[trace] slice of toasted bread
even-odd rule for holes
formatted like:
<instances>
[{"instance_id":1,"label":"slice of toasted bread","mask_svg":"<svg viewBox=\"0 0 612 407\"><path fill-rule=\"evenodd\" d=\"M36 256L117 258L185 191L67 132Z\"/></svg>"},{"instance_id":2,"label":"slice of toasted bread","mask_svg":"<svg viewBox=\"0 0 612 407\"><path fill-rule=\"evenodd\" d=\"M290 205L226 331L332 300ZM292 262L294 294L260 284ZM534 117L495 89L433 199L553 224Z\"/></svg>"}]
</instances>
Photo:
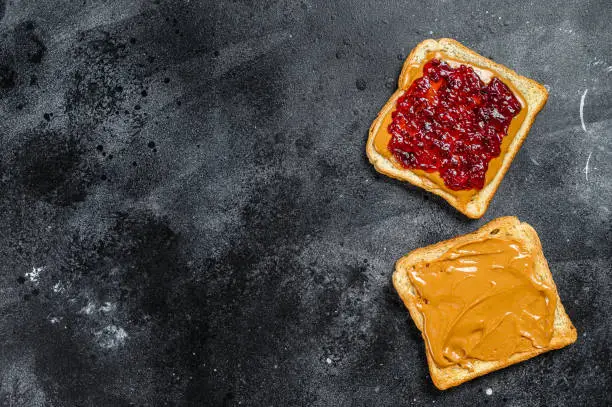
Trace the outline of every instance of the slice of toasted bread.
<instances>
[{"instance_id":1,"label":"slice of toasted bread","mask_svg":"<svg viewBox=\"0 0 612 407\"><path fill-rule=\"evenodd\" d=\"M418 293L412 284L408 274L410 269L417 263L424 261L430 262L440 257L451 248L457 245L477 240L492 234L498 236L509 236L522 242L534 257L535 273L549 286L553 289L557 298L553 327L553 334L549 346L539 349L535 348L531 351L512 354L507 361L474 361L472 371L457 365L441 368L437 366L431 355L426 341L426 351L430 374L435 386L442 390L455 386L485 374L528 359L550 350L564 347L576 341L577 337L577 332L565 311L558 294L546 260L543 254L540 240L535 230L526 223L522 223L515 217L502 217L492 221L475 232L412 251L396 263L396 269L393 276L394 285L419 330L423 331L424 317L417 307Z\"/></svg>"},{"instance_id":2,"label":"slice of toasted bread","mask_svg":"<svg viewBox=\"0 0 612 407\"><path fill-rule=\"evenodd\" d=\"M418 44L406 59L398 81L398 88L381 110L370 128L366 151L368 158L377 171L394 178L408 182L442 197L458 210L470 218L478 218L482 217L516 154L520 148L532 125L538 112L543 108L548 96L547 91L542 85L480 55L456 41L447 38L437 40L429 39ZM485 68L506 83L519 92L526 105L527 111L522 122L507 149L501 158L501 163L498 168L489 171L497 171L484 188L471 195L467 200L461 197L459 193L440 186L426 177L408 169L403 168L377 151L374 145L374 139L385 119L395 108L396 101L422 73L415 76L415 67L421 65L431 52L442 52L448 57L461 62Z\"/></svg>"}]
</instances>

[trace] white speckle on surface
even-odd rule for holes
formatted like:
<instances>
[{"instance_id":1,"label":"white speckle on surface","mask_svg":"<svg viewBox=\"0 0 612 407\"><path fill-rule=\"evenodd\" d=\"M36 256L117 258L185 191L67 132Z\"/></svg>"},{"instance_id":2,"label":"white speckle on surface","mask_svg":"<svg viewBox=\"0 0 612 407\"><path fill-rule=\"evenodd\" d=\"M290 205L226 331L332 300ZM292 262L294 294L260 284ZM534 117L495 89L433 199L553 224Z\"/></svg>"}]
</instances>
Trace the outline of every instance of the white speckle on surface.
<instances>
[{"instance_id":1,"label":"white speckle on surface","mask_svg":"<svg viewBox=\"0 0 612 407\"><path fill-rule=\"evenodd\" d=\"M65 289L61 281L60 281L53 285L52 290L55 293L60 293L65 291Z\"/></svg>"},{"instance_id":2,"label":"white speckle on surface","mask_svg":"<svg viewBox=\"0 0 612 407\"><path fill-rule=\"evenodd\" d=\"M25 273L25 277L29 279L31 282L36 283L39 281L40 274L44 269L44 267L34 267L33 266L32 271Z\"/></svg>"},{"instance_id":3,"label":"white speckle on surface","mask_svg":"<svg viewBox=\"0 0 612 407\"><path fill-rule=\"evenodd\" d=\"M96 307L94 303L92 302L88 302L88 304L80 310L80 313L87 315L90 315L95 311Z\"/></svg>"},{"instance_id":4,"label":"white speckle on surface","mask_svg":"<svg viewBox=\"0 0 612 407\"><path fill-rule=\"evenodd\" d=\"M55 317L51 317L49 320L51 324L56 324L60 322L61 320L61 318Z\"/></svg>"},{"instance_id":5,"label":"white speckle on surface","mask_svg":"<svg viewBox=\"0 0 612 407\"><path fill-rule=\"evenodd\" d=\"M433 35L433 31L429 31L429 34L432 35Z\"/></svg>"},{"instance_id":6,"label":"white speckle on surface","mask_svg":"<svg viewBox=\"0 0 612 407\"><path fill-rule=\"evenodd\" d=\"M108 313L113 311L116 309L116 305L112 303L108 302L105 302L99 309L99 311L106 313Z\"/></svg>"},{"instance_id":7,"label":"white speckle on surface","mask_svg":"<svg viewBox=\"0 0 612 407\"><path fill-rule=\"evenodd\" d=\"M487 388L485 392L487 396L491 396L493 393L493 392L492 388Z\"/></svg>"},{"instance_id":8,"label":"white speckle on surface","mask_svg":"<svg viewBox=\"0 0 612 407\"><path fill-rule=\"evenodd\" d=\"M380 390L380 386L376 386L374 390L377 394Z\"/></svg>"},{"instance_id":9,"label":"white speckle on surface","mask_svg":"<svg viewBox=\"0 0 612 407\"><path fill-rule=\"evenodd\" d=\"M332 359L328 357L326 360L326 362L327 364L331 364L332 363Z\"/></svg>"},{"instance_id":10,"label":"white speckle on surface","mask_svg":"<svg viewBox=\"0 0 612 407\"><path fill-rule=\"evenodd\" d=\"M586 181L588 182L589 167L590 161L592 154L592 152L590 152L588 156L584 170L585 174Z\"/></svg>"},{"instance_id":11,"label":"white speckle on surface","mask_svg":"<svg viewBox=\"0 0 612 407\"><path fill-rule=\"evenodd\" d=\"M588 90L588 87L584 92L581 98L580 103L580 115L581 125L584 132L588 132L587 131L584 120L584 106L585 98L587 94Z\"/></svg>"},{"instance_id":12,"label":"white speckle on surface","mask_svg":"<svg viewBox=\"0 0 612 407\"><path fill-rule=\"evenodd\" d=\"M108 325L101 330L94 333L97 342L99 346L105 349L112 349L124 345L125 341L128 337L128 335L124 329L115 325Z\"/></svg>"}]
</instances>

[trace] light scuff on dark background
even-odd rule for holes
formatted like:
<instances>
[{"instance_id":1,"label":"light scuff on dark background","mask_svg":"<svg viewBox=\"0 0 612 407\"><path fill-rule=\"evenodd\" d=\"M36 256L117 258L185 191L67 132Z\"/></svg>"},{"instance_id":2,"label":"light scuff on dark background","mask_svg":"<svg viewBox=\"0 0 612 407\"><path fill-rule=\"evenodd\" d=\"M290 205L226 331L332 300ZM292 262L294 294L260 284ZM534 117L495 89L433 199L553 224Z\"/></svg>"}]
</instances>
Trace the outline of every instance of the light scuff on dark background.
<instances>
[{"instance_id":1,"label":"light scuff on dark background","mask_svg":"<svg viewBox=\"0 0 612 407\"><path fill-rule=\"evenodd\" d=\"M395 406L399 405L592 406L611 405L610 308L612 304L612 181L612 6L606 1L544 2L394 1L35 1L1 0L0 9L0 406L157 406L161 405L264 406ZM409 250L473 230L491 219L513 214L537 228L563 303L580 334L577 343L440 393L428 378L423 342L390 283L394 262ZM364 153L368 127L394 89L403 59L424 38L452 37L485 55L545 84L551 95L483 219L470 221L437 197L375 173ZM584 92L584 130L581 125L579 104Z\"/></svg>"}]
</instances>

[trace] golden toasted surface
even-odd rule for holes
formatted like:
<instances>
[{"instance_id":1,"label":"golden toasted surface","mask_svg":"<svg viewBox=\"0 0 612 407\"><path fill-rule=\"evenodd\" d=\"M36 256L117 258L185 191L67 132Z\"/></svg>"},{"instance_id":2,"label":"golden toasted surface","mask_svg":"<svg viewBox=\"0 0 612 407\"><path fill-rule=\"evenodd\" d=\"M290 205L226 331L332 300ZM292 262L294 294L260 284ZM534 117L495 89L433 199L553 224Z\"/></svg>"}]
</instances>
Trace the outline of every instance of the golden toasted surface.
<instances>
[{"instance_id":1,"label":"golden toasted surface","mask_svg":"<svg viewBox=\"0 0 612 407\"><path fill-rule=\"evenodd\" d=\"M426 262L434 262L441 258L453 248L492 237L510 239L519 242L523 248L529 252L532 259L534 277L549 289L556 305L553 312L552 331L548 345L541 347L521 347L508 357L497 360L471 360L469 366L457 364L446 364L436 363L425 335L426 351L430 374L435 385L442 390L452 387L487 373L530 358L553 349L561 348L576 341L577 336L576 331L565 311L559 297L551 274L543 254L541 244L535 231L530 225L520 222L516 217L503 217L492 221L473 233L438 243L434 245L414 250L397 262L393 280L394 285L419 330L424 331L425 318L419 293L410 277L410 272L414 270L416 265Z\"/></svg>"}]
</instances>

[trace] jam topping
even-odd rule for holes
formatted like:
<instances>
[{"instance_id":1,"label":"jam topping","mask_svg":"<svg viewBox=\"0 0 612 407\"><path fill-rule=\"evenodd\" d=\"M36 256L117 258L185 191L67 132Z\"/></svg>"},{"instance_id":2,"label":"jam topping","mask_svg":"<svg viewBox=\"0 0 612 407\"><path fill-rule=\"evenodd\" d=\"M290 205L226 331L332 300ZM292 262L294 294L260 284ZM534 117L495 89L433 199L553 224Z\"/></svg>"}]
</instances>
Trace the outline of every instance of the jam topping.
<instances>
[{"instance_id":1,"label":"jam topping","mask_svg":"<svg viewBox=\"0 0 612 407\"><path fill-rule=\"evenodd\" d=\"M472 370L474 361L506 361L514 354L548 346L553 334L554 316L557 300L554 288L539 279L535 273L534 257L521 243L513 239L497 238L487 238L455 246L435 261L418 263L409 272L410 280L418 292L417 307L423 315L423 336L427 344L427 349L438 367L457 365Z\"/></svg>"},{"instance_id":2,"label":"jam topping","mask_svg":"<svg viewBox=\"0 0 612 407\"><path fill-rule=\"evenodd\" d=\"M489 162L500 155L502 138L507 135L511 121L521 110L521 104L509 88L496 76L486 85L472 67L461 65L454 68L434 57L424 65L422 77L415 80L407 91L397 100L396 109L392 114L392 121L388 128L391 138L388 145L389 150L402 166L409 169L419 169L428 172L438 171L447 188L454 190L483 189Z\"/></svg>"}]
</instances>

